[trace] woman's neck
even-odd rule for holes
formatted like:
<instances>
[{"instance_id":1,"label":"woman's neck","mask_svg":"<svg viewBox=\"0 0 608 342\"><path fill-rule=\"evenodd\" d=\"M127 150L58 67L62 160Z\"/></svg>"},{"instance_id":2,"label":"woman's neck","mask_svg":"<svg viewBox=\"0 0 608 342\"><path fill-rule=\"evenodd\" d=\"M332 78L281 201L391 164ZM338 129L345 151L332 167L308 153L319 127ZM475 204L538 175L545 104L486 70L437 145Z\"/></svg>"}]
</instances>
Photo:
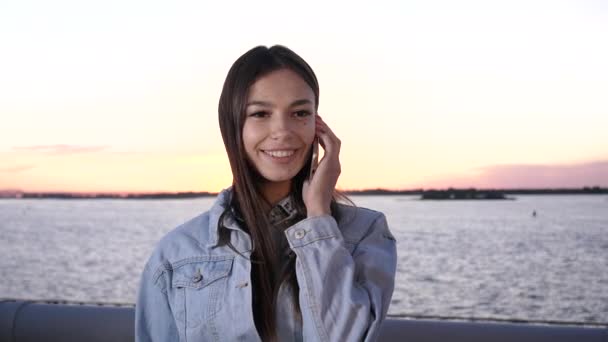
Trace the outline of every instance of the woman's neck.
<instances>
[{"instance_id":1,"label":"woman's neck","mask_svg":"<svg viewBox=\"0 0 608 342\"><path fill-rule=\"evenodd\" d=\"M262 185L262 192L264 197L269 204L271 208L277 203L284 198L290 193L291 187L291 180L281 182L267 182Z\"/></svg>"}]
</instances>

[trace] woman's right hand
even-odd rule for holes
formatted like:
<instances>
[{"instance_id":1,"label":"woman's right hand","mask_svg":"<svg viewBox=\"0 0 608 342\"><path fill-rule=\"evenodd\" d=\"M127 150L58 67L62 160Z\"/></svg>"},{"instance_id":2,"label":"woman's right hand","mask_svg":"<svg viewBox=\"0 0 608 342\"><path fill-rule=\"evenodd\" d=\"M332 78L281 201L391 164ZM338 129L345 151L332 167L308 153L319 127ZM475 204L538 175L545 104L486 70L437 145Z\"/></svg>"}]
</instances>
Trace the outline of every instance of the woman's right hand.
<instances>
[{"instance_id":1,"label":"woman's right hand","mask_svg":"<svg viewBox=\"0 0 608 342\"><path fill-rule=\"evenodd\" d=\"M316 170L311 180L305 180L302 191L304 203L307 209L307 216L311 217L331 214L330 205L335 187L341 171L341 167L339 157L341 141L317 113L315 120L316 128L316 136L319 137L319 143L324 150L324 156L320 161Z\"/></svg>"}]
</instances>

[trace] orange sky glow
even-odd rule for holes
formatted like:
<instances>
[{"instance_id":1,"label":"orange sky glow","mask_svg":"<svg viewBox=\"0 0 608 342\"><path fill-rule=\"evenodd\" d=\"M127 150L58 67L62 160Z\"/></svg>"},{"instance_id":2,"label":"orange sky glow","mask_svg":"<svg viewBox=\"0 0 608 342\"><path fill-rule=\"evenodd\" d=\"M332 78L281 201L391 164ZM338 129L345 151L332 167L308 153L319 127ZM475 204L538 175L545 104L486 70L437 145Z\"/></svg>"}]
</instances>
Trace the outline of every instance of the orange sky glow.
<instances>
[{"instance_id":1,"label":"orange sky glow","mask_svg":"<svg viewBox=\"0 0 608 342\"><path fill-rule=\"evenodd\" d=\"M298 8L298 19L283 13L295 13L280 2L271 2L266 9L247 1L239 5L188 1L173 3L134 1L110 1L94 4L76 1L28 1L0 3L0 190L88 192L145 192L218 191L230 185L232 177L217 123L217 102L226 73L235 59L255 45L285 44L306 59L317 74L321 88L319 112L342 141L342 173L337 186L343 190L374 188L401 189L456 187L503 188L540 188L608 186L608 63L608 44L603 43L608 35L608 4L598 1L442 1L314 3Z\"/></svg>"}]
</instances>

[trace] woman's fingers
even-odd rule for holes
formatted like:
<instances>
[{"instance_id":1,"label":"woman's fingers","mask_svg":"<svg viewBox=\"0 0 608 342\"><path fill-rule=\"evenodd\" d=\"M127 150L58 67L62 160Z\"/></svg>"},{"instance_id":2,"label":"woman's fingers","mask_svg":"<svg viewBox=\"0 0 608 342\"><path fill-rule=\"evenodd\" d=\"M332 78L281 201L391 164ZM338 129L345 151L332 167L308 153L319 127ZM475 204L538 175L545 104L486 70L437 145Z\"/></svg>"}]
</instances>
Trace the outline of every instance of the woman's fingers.
<instances>
[{"instance_id":1,"label":"woman's fingers","mask_svg":"<svg viewBox=\"0 0 608 342\"><path fill-rule=\"evenodd\" d=\"M303 198L307 208L308 216L316 216L330 213L330 205L333 192L340 174L340 164L339 159L340 145L340 141L324 121L318 115L315 120L316 124L316 134L319 138L319 143L325 151L323 157L319 162L318 166L311 180L304 183L303 188Z\"/></svg>"},{"instance_id":2,"label":"woman's fingers","mask_svg":"<svg viewBox=\"0 0 608 342\"><path fill-rule=\"evenodd\" d=\"M318 116L316 121L317 129L317 134L319 138L321 146L325 149L325 155L338 159L341 143L340 139L336 136L326 123Z\"/></svg>"},{"instance_id":3,"label":"woman's fingers","mask_svg":"<svg viewBox=\"0 0 608 342\"><path fill-rule=\"evenodd\" d=\"M339 175L341 171L339 159L340 147L341 142L340 141L329 127L321 119L317 121L317 135L319 138L319 142L324 150L324 156L320 161L317 170L322 169L326 169L328 173Z\"/></svg>"}]
</instances>

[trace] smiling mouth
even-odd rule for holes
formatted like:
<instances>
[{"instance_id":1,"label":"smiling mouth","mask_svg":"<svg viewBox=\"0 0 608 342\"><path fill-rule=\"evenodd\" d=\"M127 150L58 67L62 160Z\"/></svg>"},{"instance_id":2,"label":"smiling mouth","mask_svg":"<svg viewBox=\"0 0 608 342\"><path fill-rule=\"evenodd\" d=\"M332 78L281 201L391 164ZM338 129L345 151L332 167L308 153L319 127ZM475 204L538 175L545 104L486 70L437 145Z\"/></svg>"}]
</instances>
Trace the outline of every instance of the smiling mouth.
<instances>
[{"instance_id":1,"label":"smiling mouth","mask_svg":"<svg viewBox=\"0 0 608 342\"><path fill-rule=\"evenodd\" d=\"M296 150L291 149L293 150L271 150L273 151L262 150L263 153L274 158L285 158L290 157L295 154L295 152Z\"/></svg>"}]
</instances>

